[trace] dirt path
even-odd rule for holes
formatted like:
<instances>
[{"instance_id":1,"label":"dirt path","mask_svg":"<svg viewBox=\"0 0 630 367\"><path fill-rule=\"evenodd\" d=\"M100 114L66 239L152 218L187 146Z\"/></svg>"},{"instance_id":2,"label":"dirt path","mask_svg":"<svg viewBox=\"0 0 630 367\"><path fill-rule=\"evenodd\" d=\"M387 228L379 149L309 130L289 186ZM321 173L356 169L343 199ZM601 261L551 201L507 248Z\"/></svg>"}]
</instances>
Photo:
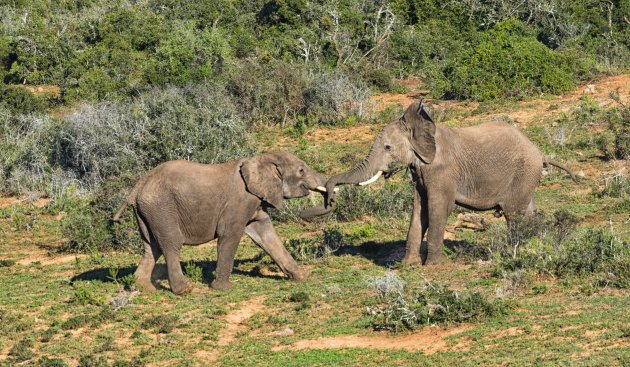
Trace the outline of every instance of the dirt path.
<instances>
[{"instance_id":1,"label":"dirt path","mask_svg":"<svg viewBox=\"0 0 630 367\"><path fill-rule=\"evenodd\" d=\"M470 340L466 338L461 342L453 346L449 347L448 343L445 338L452 335L458 334L470 329L470 326L465 325L444 329L437 327L426 327L414 333L394 336L386 335L370 335L366 336L354 335L337 336L306 340L302 340L290 345L280 346L272 348L273 351L279 351L287 349L292 350L317 349L363 348L385 350L389 349L406 350L412 352L421 351L428 355L441 351L453 350L462 351L468 350Z\"/></svg>"},{"instance_id":2,"label":"dirt path","mask_svg":"<svg viewBox=\"0 0 630 367\"><path fill-rule=\"evenodd\" d=\"M265 297L259 296L248 300L241 303L241 307L225 316L226 326L220 331L218 345L221 346L226 346L235 340L238 333L246 328L246 327L243 323L249 319L258 312L262 312L265 308L263 304Z\"/></svg>"},{"instance_id":3,"label":"dirt path","mask_svg":"<svg viewBox=\"0 0 630 367\"><path fill-rule=\"evenodd\" d=\"M226 325L219 332L218 346L223 348L236 340L238 334L246 330L245 322L256 314L265 310L267 308L263 304L265 296L259 296L247 300L240 303L236 309L225 316ZM199 366L210 365L217 361L221 354L220 349L210 350L210 351L201 349L194 354Z\"/></svg>"}]
</instances>

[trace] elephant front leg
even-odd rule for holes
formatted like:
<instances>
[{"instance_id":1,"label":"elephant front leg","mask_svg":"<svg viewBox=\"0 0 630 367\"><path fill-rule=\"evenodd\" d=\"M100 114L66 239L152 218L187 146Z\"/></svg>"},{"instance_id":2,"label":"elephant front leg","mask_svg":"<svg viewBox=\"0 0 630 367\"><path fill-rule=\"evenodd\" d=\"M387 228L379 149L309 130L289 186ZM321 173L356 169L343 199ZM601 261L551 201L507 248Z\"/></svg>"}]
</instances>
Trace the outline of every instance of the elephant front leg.
<instances>
[{"instance_id":1,"label":"elephant front leg","mask_svg":"<svg viewBox=\"0 0 630 367\"><path fill-rule=\"evenodd\" d=\"M426 232L428 219L427 216L427 210L422 208L427 206L422 204L423 197L419 192L417 188L414 192L414 198L413 209L406 242L406 254L402 260L402 264L407 265L413 265L421 263L420 250L421 243Z\"/></svg>"},{"instance_id":2,"label":"elephant front leg","mask_svg":"<svg viewBox=\"0 0 630 367\"><path fill-rule=\"evenodd\" d=\"M433 202L429 201L429 213L428 217L429 223L427 239L427 255L423 265L432 265L444 262L446 259L443 252L444 233L449 213L452 208L448 201L442 199Z\"/></svg>"},{"instance_id":3,"label":"elephant front leg","mask_svg":"<svg viewBox=\"0 0 630 367\"><path fill-rule=\"evenodd\" d=\"M309 276L308 271L299 268L296 262L284 246L282 241L277 234L273 226L269 217L266 216L261 219L253 222L248 225L245 230L246 234L260 247L264 250L281 269L287 275L292 279L298 281L304 280Z\"/></svg>"}]
</instances>

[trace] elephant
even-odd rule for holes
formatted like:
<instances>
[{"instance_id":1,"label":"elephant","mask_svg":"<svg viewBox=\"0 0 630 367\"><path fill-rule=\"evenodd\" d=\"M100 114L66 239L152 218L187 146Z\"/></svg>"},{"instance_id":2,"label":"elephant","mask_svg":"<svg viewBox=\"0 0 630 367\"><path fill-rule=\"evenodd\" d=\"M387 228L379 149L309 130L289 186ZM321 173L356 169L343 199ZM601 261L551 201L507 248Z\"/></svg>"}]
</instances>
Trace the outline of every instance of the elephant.
<instances>
[{"instance_id":1,"label":"elephant","mask_svg":"<svg viewBox=\"0 0 630 367\"><path fill-rule=\"evenodd\" d=\"M426 265L444 262L442 250L447 219L455 204L473 210L502 210L509 224L519 216L532 214L534 210L533 194L545 166L550 164L564 170L575 180L573 173L563 164L548 158L517 128L507 123L499 122L488 122L473 127L451 128L434 123L422 101L417 101L409 106L398 120L390 123L377 135L366 158L353 169L331 177L326 183L327 197L324 207L315 207L301 213L305 219L332 211L335 193L331 189L340 184L356 184L364 186L374 182L383 174L387 177L392 174L392 163L401 163L409 167L414 189L413 210L406 240L406 253L401 263L406 265L422 263ZM427 231L427 244L420 255L420 247Z\"/></svg>"},{"instance_id":2,"label":"elephant","mask_svg":"<svg viewBox=\"0 0 630 367\"><path fill-rule=\"evenodd\" d=\"M157 166L139 179L111 220L117 222L128 206L133 206L144 251L134 276L138 288L145 291L156 290L150 279L156 262L163 254L166 262L170 287L175 294L182 294L192 291L192 286L183 274L180 263L180 251L183 244L197 245L217 238L218 257L215 280L210 285L215 289L227 289L232 287L229 278L233 268L235 252L244 232L275 261L284 273L294 280L304 280L309 272L299 268L296 262L284 247L273 226L267 209L271 206L280 209L284 206L284 199L304 197L311 191L323 191L326 179L292 154L282 152L258 155L221 164L204 164L183 160L170 161Z\"/></svg>"}]
</instances>

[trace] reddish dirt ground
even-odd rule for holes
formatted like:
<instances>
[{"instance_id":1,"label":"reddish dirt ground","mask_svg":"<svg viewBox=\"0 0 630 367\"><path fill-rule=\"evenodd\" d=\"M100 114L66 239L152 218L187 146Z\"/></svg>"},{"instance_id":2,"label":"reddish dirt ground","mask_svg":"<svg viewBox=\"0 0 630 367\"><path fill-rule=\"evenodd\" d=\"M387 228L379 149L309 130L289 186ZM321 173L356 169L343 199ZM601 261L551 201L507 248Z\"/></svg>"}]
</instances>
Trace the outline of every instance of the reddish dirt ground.
<instances>
[{"instance_id":1,"label":"reddish dirt ground","mask_svg":"<svg viewBox=\"0 0 630 367\"><path fill-rule=\"evenodd\" d=\"M427 354L432 354L439 351L456 350L458 351L467 350L469 347L465 341L449 347L445 338L452 335L462 333L471 327L464 325L455 326L444 329L439 327L427 327L412 333L393 336L389 335L381 335L375 332L371 335L347 335L306 340L302 340L290 345L284 346L278 346L271 349L274 351L289 349L293 350L314 349L362 348L377 349L400 349L413 352L417 351L421 351Z\"/></svg>"}]
</instances>

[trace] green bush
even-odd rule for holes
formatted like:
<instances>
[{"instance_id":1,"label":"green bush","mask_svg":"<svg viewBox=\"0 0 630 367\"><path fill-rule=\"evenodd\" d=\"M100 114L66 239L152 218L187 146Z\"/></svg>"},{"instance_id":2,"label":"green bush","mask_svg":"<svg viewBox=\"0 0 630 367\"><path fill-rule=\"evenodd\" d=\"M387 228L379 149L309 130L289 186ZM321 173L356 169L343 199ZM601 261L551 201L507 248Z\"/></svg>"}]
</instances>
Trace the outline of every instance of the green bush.
<instances>
[{"instance_id":1,"label":"green bush","mask_svg":"<svg viewBox=\"0 0 630 367\"><path fill-rule=\"evenodd\" d=\"M481 36L480 42L471 47L462 48L457 56L447 62L431 83L434 94L442 97L462 99L486 100L509 97L518 98L536 93L549 93L556 94L572 89L577 76L573 74L574 64L559 52L554 52L538 41L525 25L515 20L507 20L497 24Z\"/></svg>"},{"instance_id":2,"label":"green bush","mask_svg":"<svg viewBox=\"0 0 630 367\"><path fill-rule=\"evenodd\" d=\"M599 229L588 229L583 235L573 241L569 241L555 262L555 274L559 276L573 276L594 279L598 286L610 286L620 288L630 288L630 242L619 237L608 231Z\"/></svg>"},{"instance_id":3,"label":"green bush","mask_svg":"<svg viewBox=\"0 0 630 367\"><path fill-rule=\"evenodd\" d=\"M457 291L449 289L447 284L434 283L426 281L422 288L416 292L410 298L399 292L387 300L383 315L383 321L375 325L377 328L398 331L409 329L415 329L424 325L478 321L487 317L502 315L508 312L508 304L501 300L490 300L479 292L463 291Z\"/></svg>"},{"instance_id":4,"label":"green bush","mask_svg":"<svg viewBox=\"0 0 630 367\"><path fill-rule=\"evenodd\" d=\"M630 243L608 231L599 229L576 230L577 218L565 211L557 211L552 218L538 211L534 216L522 218L508 226L500 225L492 227L488 233L489 239L485 248L494 263L494 274L508 280L513 279L512 283L522 283L528 271L557 277L583 279L594 287L605 286L624 288L630 287Z\"/></svg>"},{"instance_id":5,"label":"green bush","mask_svg":"<svg viewBox=\"0 0 630 367\"><path fill-rule=\"evenodd\" d=\"M45 111L46 106L44 102L21 86L12 86L6 85L0 82L0 108L7 108L12 114L20 114L41 113Z\"/></svg>"}]
</instances>

